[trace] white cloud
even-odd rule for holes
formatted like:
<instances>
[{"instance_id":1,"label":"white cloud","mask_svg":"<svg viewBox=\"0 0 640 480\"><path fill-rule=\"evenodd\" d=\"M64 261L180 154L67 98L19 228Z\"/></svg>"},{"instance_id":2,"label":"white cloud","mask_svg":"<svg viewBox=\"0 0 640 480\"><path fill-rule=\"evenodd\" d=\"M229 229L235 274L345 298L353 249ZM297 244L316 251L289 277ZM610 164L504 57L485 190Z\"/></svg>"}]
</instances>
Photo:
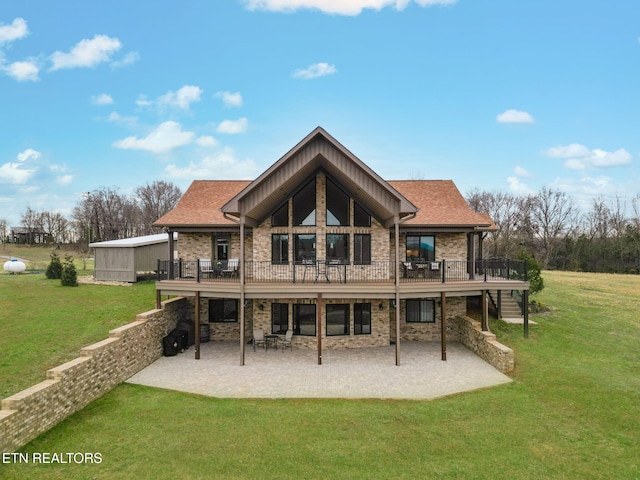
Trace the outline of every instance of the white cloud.
<instances>
[{"instance_id":1,"label":"white cloud","mask_svg":"<svg viewBox=\"0 0 640 480\"><path fill-rule=\"evenodd\" d=\"M154 103L148 99L146 95L140 94L137 99L136 101L136 105L140 107L146 107L150 106Z\"/></svg>"},{"instance_id":2,"label":"white cloud","mask_svg":"<svg viewBox=\"0 0 640 480\"><path fill-rule=\"evenodd\" d=\"M236 157L232 149L226 148L215 155L210 155L205 157L198 162L190 162L187 166L181 167L174 164L168 165L165 169L166 173L173 179L184 179L191 180L199 178L219 178L222 176L226 179L249 179L254 178L258 175L260 170L256 164L250 160L241 160Z\"/></svg>"},{"instance_id":3,"label":"white cloud","mask_svg":"<svg viewBox=\"0 0 640 480\"><path fill-rule=\"evenodd\" d=\"M218 142L214 137L210 136L201 136L196 139L196 143L200 146L205 147L213 147L218 145Z\"/></svg>"},{"instance_id":4,"label":"white cloud","mask_svg":"<svg viewBox=\"0 0 640 480\"><path fill-rule=\"evenodd\" d=\"M27 168L24 164L31 160L36 160L41 157L41 153L33 149L30 148L22 152L18 153L17 158L18 162L8 162L0 166L0 181L3 181L14 184L25 184L37 170L34 168Z\"/></svg>"},{"instance_id":5,"label":"white cloud","mask_svg":"<svg viewBox=\"0 0 640 480\"><path fill-rule=\"evenodd\" d=\"M237 134L246 132L248 125L248 120L244 117L234 121L232 120L225 120L219 124L216 130L218 133L231 134Z\"/></svg>"},{"instance_id":6,"label":"white cloud","mask_svg":"<svg viewBox=\"0 0 640 480\"><path fill-rule=\"evenodd\" d=\"M92 96L91 99L92 103L96 105L110 105L114 103L113 98L109 95L105 93L102 93L96 96Z\"/></svg>"},{"instance_id":7,"label":"white cloud","mask_svg":"<svg viewBox=\"0 0 640 480\"><path fill-rule=\"evenodd\" d=\"M160 154L166 153L175 148L192 143L195 135L193 132L183 131L182 127L178 122L168 121L161 124L144 138L139 138L131 136L119 141L114 142L113 146L117 148L148 151L153 153Z\"/></svg>"},{"instance_id":8,"label":"white cloud","mask_svg":"<svg viewBox=\"0 0 640 480\"><path fill-rule=\"evenodd\" d=\"M554 188L567 193L574 197L581 208L586 209L591 208L593 198L598 197L604 197L616 195L619 187L615 185L613 179L607 176L598 176L592 177L588 176L584 176L578 179L573 179L559 178L555 180L551 186Z\"/></svg>"},{"instance_id":9,"label":"white cloud","mask_svg":"<svg viewBox=\"0 0 640 480\"><path fill-rule=\"evenodd\" d=\"M291 12L300 9L316 9L328 14L351 15L358 15L365 9L379 10L388 7L395 7L396 10L402 10L410 4L412 0L242 0L248 10L263 10L281 12ZM435 5L450 5L456 3L456 0L414 0L416 4L425 7Z\"/></svg>"},{"instance_id":10,"label":"white cloud","mask_svg":"<svg viewBox=\"0 0 640 480\"><path fill-rule=\"evenodd\" d=\"M68 174L64 175L63 175L56 178L56 182L61 185L66 185L70 184L73 180L73 175Z\"/></svg>"},{"instance_id":11,"label":"white cloud","mask_svg":"<svg viewBox=\"0 0 640 480\"><path fill-rule=\"evenodd\" d=\"M53 64L51 68L52 71L69 68L86 67L93 67L100 63L111 61L111 56L123 46L117 38L112 38L105 35L95 35L93 39L83 39L74 46L69 53L65 53L58 51L54 52L50 57Z\"/></svg>"},{"instance_id":12,"label":"white cloud","mask_svg":"<svg viewBox=\"0 0 640 480\"><path fill-rule=\"evenodd\" d=\"M514 176L507 177L507 181L509 188L509 190L515 193L520 194L526 194L533 193L533 190L527 185L521 182L518 178Z\"/></svg>"},{"instance_id":13,"label":"white cloud","mask_svg":"<svg viewBox=\"0 0 640 480\"><path fill-rule=\"evenodd\" d=\"M6 74L19 81L39 81L39 75L38 77L39 70L38 66L34 63L29 61L18 61L11 64L7 66L2 68Z\"/></svg>"},{"instance_id":14,"label":"white cloud","mask_svg":"<svg viewBox=\"0 0 640 480\"><path fill-rule=\"evenodd\" d=\"M31 176L35 173L35 169L31 169L23 168L21 164L17 163L8 162L0 166L0 180L3 180L13 184L22 184L26 183Z\"/></svg>"},{"instance_id":15,"label":"white cloud","mask_svg":"<svg viewBox=\"0 0 640 480\"><path fill-rule=\"evenodd\" d=\"M18 17L13 20L12 24L8 25L0 25L0 44L9 42L25 37L29 33L26 21L22 18Z\"/></svg>"},{"instance_id":16,"label":"white cloud","mask_svg":"<svg viewBox=\"0 0 640 480\"><path fill-rule=\"evenodd\" d=\"M216 93L214 97L221 98L223 102L226 107L240 107L243 103L243 99L240 92L234 92L222 91Z\"/></svg>"},{"instance_id":17,"label":"white cloud","mask_svg":"<svg viewBox=\"0 0 640 480\"><path fill-rule=\"evenodd\" d=\"M510 109L496 116L499 123L534 123L534 119L528 112L520 111L514 109Z\"/></svg>"},{"instance_id":18,"label":"white cloud","mask_svg":"<svg viewBox=\"0 0 640 480\"><path fill-rule=\"evenodd\" d=\"M571 144L566 146L557 146L542 152L547 157L565 159L565 167L574 170L585 170L591 168L608 168L628 164L632 162L632 157L630 153L624 149L619 149L614 152L610 152L600 149L592 149L580 144Z\"/></svg>"},{"instance_id":19,"label":"white cloud","mask_svg":"<svg viewBox=\"0 0 640 480\"><path fill-rule=\"evenodd\" d=\"M119 68L134 64L135 63L140 60L140 56L138 52L129 52L120 60L114 61L110 64L112 68Z\"/></svg>"},{"instance_id":20,"label":"white cloud","mask_svg":"<svg viewBox=\"0 0 640 480\"><path fill-rule=\"evenodd\" d=\"M518 166L517 165L514 169L514 173L518 176L520 177L531 178L532 176L532 174L528 171L522 167Z\"/></svg>"},{"instance_id":21,"label":"white cloud","mask_svg":"<svg viewBox=\"0 0 640 480\"><path fill-rule=\"evenodd\" d=\"M314 64L305 69L301 69L295 70L292 74L292 78L305 79L312 79L337 73L337 69L334 65L330 65L324 62L321 62Z\"/></svg>"},{"instance_id":22,"label":"white cloud","mask_svg":"<svg viewBox=\"0 0 640 480\"><path fill-rule=\"evenodd\" d=\"M203 90L197 86L189 85L185 85L176 92L170 91L158 98L157 102L160 107L168 106L172 106L187 110L192 102L200 101Z\"/></svg>"},{"instance_id":23,"label":"white cloud","mask_svg":"<svg viewBox=\"0 0 640 480\"><path fill-rule=\"evenodd\" d=\"M31 148L30 148L26 150L25 150L17 155L17 159L21 162L22 162L33 159L33 160L37 160L41 156L41 152L35 150Z\"/></svg>"},{"instance_id":24,"label":"white cloud","mask_svg":"<svg viewBox=\"0 0 640 480\"><path fill-rule=\"evenodd\" d=\"M114 111L110 113L106 120L109 122L115 123L128 126L133 126L137 124L138 117L132 116L123 116L118 113Z\"/></svg>"}]
</instances>

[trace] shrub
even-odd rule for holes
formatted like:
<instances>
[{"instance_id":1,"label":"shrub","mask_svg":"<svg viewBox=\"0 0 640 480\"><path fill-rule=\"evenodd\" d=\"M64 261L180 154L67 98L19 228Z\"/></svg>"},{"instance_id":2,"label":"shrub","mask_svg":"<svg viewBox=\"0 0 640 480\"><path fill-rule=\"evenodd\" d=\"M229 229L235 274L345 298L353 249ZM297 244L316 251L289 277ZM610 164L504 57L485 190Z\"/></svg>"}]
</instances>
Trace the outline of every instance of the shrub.
<instances>
[{"instance_id":1,"label":"shrub","mask_svg":"<svg viewBox=\"0 0 640 480\"><path fill-rule=\"evenodd\" d=\"M78 286L76 269L71 256L67 255L66 254L64 263L62 266L61 284L64 286Z\"/></svg>"},{"instance_id":2,"label":"shrub","mask_svg":"<svg viewBox=\"0 0 640 480\"><path fill-rule=\"evenodd\" d=\"M51 279L61 279L63 266L59 257L56 253L51 253L51 260L45 272L46 278Z\"/></svg>"},{"instance_id":3,"label":"shrub","mask_svg":"<svg viewBox=\"0 0 640 480\"><path fill-rule=\"evenodd\" d=\"M527 252L523 250L519 253L518 258L522 260L526 260L527 264L527 268L528 280L530 284L530 294L536 294L544 289L544 283L543 279L541 275L541 267L539 262L530 256Z\"/></svg>"}]
</instances>

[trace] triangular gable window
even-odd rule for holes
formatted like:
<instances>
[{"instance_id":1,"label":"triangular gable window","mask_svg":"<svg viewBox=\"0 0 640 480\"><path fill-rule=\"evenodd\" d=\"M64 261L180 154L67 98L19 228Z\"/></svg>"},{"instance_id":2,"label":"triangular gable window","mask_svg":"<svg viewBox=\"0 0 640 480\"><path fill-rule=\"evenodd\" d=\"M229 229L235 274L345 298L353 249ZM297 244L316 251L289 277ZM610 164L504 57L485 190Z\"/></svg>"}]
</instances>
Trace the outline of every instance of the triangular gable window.
<instances>
[{"instance_id":1,"label":"triangular gable window","mask_svg":"<svg viewBox=\"0 0 640 480\"><path fill-rule=\"evenodd\" d=\"M316 182L314 178L299 191L293 198L293 226L312 226L316 225Z\"/></svg>"}]
</instances>

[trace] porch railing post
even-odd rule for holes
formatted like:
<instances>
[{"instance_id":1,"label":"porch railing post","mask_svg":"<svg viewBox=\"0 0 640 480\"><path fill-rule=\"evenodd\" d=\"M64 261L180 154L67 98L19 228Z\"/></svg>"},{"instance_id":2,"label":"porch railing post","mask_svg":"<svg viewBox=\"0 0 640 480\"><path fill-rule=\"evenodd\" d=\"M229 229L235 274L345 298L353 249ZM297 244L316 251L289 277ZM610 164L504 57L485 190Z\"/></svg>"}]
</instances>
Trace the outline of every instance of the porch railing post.
<instances>
[{"instance_id":1,"label":"porch railing post","mask_svg":"<svg viewBox=\"0 0 640 480\"><path fill-rule=\"evenodd\" d=\"M487 282L487 268L486 261L487 260L483 259L483 264L484 278L484 282Z\"/></svg>"},{"instance_id":2,"label":"porch railing post","mask_svg":"<svg viewBox=\"0 0 640 480\"><path fill-rule=\"evenodd\" d=\"M442 259L442 283L446 283L446 260L444 259Z\"/></svg>"},{"instance_id":3,"label":"porch railing post","mask_svg":"<svg viewBox=\"0 0 640 480\"><path fill-rule=\"evenodd\" d=\"M197 268L196 277L196 282L199 283L200 283L200 258L196 259L196 270Z\"/></svg>"}]
</instances>

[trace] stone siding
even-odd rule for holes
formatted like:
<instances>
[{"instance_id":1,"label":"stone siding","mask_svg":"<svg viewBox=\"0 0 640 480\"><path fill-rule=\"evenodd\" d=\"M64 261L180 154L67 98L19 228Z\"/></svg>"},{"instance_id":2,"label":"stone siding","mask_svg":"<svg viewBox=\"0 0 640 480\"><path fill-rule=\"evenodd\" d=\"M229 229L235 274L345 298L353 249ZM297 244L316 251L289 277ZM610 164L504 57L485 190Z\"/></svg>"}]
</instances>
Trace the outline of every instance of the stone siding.
<instances>
[{"instance_id":1,"label":"stone siding","mask_svg":"<svg viewBox=\"0 0 640 480\"><path fill-rule=\"evenodd\" d=\"M494 333L481 331L481 323L466 316L462 316L458 319L460 334L460 341L468 348L497 369L504 373L508 373L514 371L514 354L513 350L497 341Z\"/></svg>"},{"instance_id":2,"label":"stone siding","mask_svg":"<svg viewBox=\"0 0 640 480\"><path fill-rule=\"evenodd\" d=\"M46 380L3 400L0 412L0 451L5 452L15 451L75 412L81 409L162 356L162 338L176 325L176 319L184 316L179 312L189 306L184 300L179 298L165 301L162 309L149 311L138 315L136 321L110 331L109 338L82 349L80 357L47 371Z\"/></svg>"}]
</instances>

